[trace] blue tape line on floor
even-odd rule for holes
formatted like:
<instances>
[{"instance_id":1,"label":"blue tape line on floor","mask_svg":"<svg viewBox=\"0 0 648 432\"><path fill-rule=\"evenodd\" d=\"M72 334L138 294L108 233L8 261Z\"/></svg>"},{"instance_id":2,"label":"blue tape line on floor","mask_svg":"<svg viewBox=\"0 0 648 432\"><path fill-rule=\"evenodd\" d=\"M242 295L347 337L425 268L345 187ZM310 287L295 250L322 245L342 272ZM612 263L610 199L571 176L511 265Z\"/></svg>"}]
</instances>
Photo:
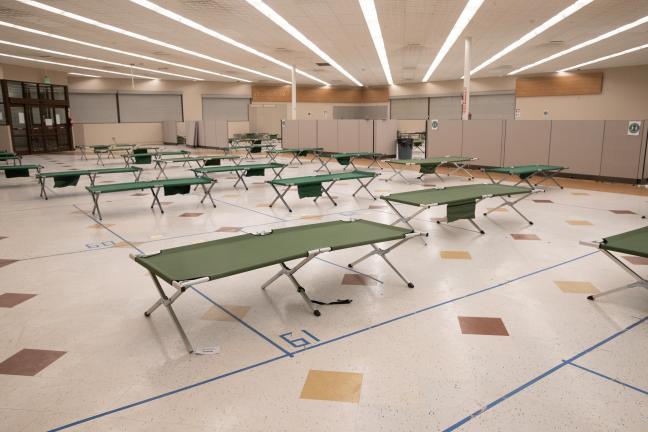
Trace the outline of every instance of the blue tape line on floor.
<instances>
[{"instance_id":1,"label":"blue tape line on floor","mask_svg":"<svg viewBox=\"0 0 648 432\"><path fill-rule=\"evenodd\" d=\"M640 388L608 376L601 373L585 367L571 362L573 363L568 363L572 366L588 372L595 375L605 379L616 383L641 393L648 396L648 391L644 390Z\"/></svg>"}]
</instances>

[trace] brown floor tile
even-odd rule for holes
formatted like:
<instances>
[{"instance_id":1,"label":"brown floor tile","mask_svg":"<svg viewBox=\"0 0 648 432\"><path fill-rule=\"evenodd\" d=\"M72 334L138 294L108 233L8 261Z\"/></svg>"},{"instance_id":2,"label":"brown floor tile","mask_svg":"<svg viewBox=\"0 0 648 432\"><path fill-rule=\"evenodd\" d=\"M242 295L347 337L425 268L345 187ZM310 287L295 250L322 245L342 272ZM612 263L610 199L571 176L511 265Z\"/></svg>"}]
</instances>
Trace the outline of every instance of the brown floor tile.
<instances>
[{"instance_id":1,"label":"brown floor tile","mask_svg":"<svg viewBox=\"0 0 648 432\"><path fill-rule=\"evenodd\" d=\"M237 194L225 194L227 195L223 195L223 197L228 198L238 198L241 196Z\"/></svg>"},{"instance_id":2,"label":"brown floor tile","mask_svg":"<svg viewBox=\"0 0 648 432\"><path fill-rule=\"evenodd\" d=\"M212 305L200 318L204 320L221 321L236 321L236 319L219 308ZM248 306L226 305L222 305L225 309L238 318L243 319L251 308Z\"/></svg>"},{"instance_id":3,"label":"brown floor tile","mask_svg":"<svg viewBox=\"0 0 648 432\"><path fill-rule=\"evenodd\" d=\"M648 258L638 256L626 255L622 257L629 262L634 265L648 265Z\"/></svg>"},{"instance_id":4,"label":"brown floor tile","mask_svg":"<svg viewBox=\"0 0 648 432\"><path fill-rule=\"evenodd\" d=\"M65 354L67 352L61 351L44 350L34 349L23 349L0 363L0 374L10 375L33 376L35 375Z\"/></svg>"},{"instance_id":5,"label":"brown floor tile","mask_svg":"<svg viewBox=\"0 0 648 432\"><path fill-rule=\"evenodd\" d=\"M588 221L584 220L567 220L566 223L570 225L577 226L585 226L592 225L592 223Z\"/></svg>"},{"instance_id":6,"label":"brown floor tile","mask_svg":"<svg viewBox=\"0 0 648 432\"><path fill-rule=\"evenodd\" d=\"M371 205L367 208L372 209L382 209L387 208L387 206L375 205Z\"/></svg>"},{"instance_id":7,"label":"brown floor tile","mask_svg":"<svg viewBox=\"0 0 648 432\"><path fill-rule=\"evenodd\" d=\"M636 214L635 212L628 210L611 210L609 211L615 214L623 214L632 215Z\"/></svg>"},{"instance_id":8,"label":"brown floor tile","mask_svg":"<svg viewBox=\"0 0 648 432\"><path fill-rule=\"evenodd\" d=\"M573 192L570 194L578 196L587 196L591 194L584 192Z\"/></svg>"},{"instance_id":9,"label":"brown floor tile","mask_svg":"<svg viewBox=\"0 0 648 432\"><path fill-rule=\"evenodd\" d=\"M463 334L489 335L506 336L510 336L501 318L477 317L469 317L459 316L458 318L461 330Z\"/></svg>"},{"instance_id":10,"label":"brown floor tile","mask_svg":"<svg viewBox=\"0 0 648 432\"><path fill-rule=\"evenodd\" d=\"M0 236L0 240L2 240L7 238L9 237Z\"/></svg>"},{"instance_id":11,"label":"brown floor tile","mask_svg":"<svg viewBox=\"0 0 648 432\"><path fill-rule=\"evenodd\" d=\"M508 209L501 207L497 208L489 208L491 207L487 208L487 211L492 212L508 212Z\"/></svg>"},{"instance_id":12,"label":"brown floor tile","mask_svg":"<svg viewBox=\"0 0 648 432\"><path fill-rule=\"evenodd\" d=\"M14 263L18 261L19 260L4 259L0 259L0 268L3 267L7 266Z\"/></svg>"},{"instance_id":13,"label":"brown floor tile","mask_svg":"<svg viewBox=\"0 0 648 432\"><path fill-rule=\"evenodd\" d=\"M596 294L600 292L592 283L585 281L554 281L555 285L562 291L566 293L589 294Z\"/></svg>"},{"instance_id":14,"label":"brown floor tile","mask_svg":"<svg viewBox=\"0 0 648 432\"><path fill-rule=\"evenodd\" d=\"M308 220L320 220L324 217L320 215L304 215L306 216L302 216L301 219Z\"/></svg>"},{"instance_id":15,"label":"brown floor tile","mask_svg":"<svg viewBox=\"0 0 648 432\"><path fill-rule=\"evenodd\" d=\"M440 255L442 259L455 259L470 260L471 256L469 252L467 251L452 251L446 250L448 251L440 251Z\"/></svg>"},{"instance_id":16,"label":"brown floor tile","mask_svg":"<svg viewBox=\"0 0 648 432\"><path fill-rule=\"evenodd\" d=\"M309 399L320 400L355 403L359 402L363 378L363 374L357 373L328 371L314 370L310 370L303 387L300 397L302 399Z\"/></svg>"},{"instance_id":17,"label":"brown floor tile","mask_svg":"<svg viewBox=\"0 0 648 432\"><path fill-rule=\"evenodd\" d=\"M187 212L179 215L179 217L198 217L204 214L205 213L201 213L195 212L197 213L191 212Z\"/></svg>"},{"instance_id":18,"label":"brown floor tile","mask_svg":"<svg viewBox=\"0 0 648 432\"><path fill-rule=\"evenodd\" d=\"M0 294L0 307L11 308L30 299L31 298L36 296L36 294L7 293L2 293L4 294Z\"/></svg>"},{"instance_id":19,"label":"brown floor tile","mask_svg":"<svg viewBox=\"0 0 648 432\"><path fill-rule=\"evenodd\" d=\"M101 229L105 227L110 227L116 225L114 224L101 224L97 223L97 224L90 225L85 228L94 229Z\"/></svg>"},{"instance_id":20,"label":"brown floor tile","mask_svg":"<svg viewBox=\"0 0 648 432\"><path fill-rule=\"evenodd\" d=\"M533 202L540 203L553 203L553 201L552 200L542 199L536 199L538 200L533 200Z\"/></svg>"},{"instance_id":21,"label":"brown floor tile","mask_svg":"<svg viewBox=\"0 0 648 432\"><path fill-rule=\"evenodd\" d=\"M540 240L540 239L537 235L533 234L511 234L511 237L516 240Z\"/></svg>"},{"instance_id":22,"label":"brown floor tile","mask_svg":"<svg viewBox=\"0 0 648 432\"><path fill-rule=\"evenodd\" d=\"M342 285L349 285L370 286L374 286L378 284L375 280L360 274L353 273L349 274L344 274L342 281Z\"/></svg>"},{"instance_id":23,"label":"brown floor tile","mask_svg":"<svg viewBox=\"0 0 648 432\"><path fill-rule=\"evenodd\" d=\"M237 232L241 231L241 228L239 227L228 227L224 226L226 227L221 227L216 230L216 232Z\"/></svg>"}]
</instances>

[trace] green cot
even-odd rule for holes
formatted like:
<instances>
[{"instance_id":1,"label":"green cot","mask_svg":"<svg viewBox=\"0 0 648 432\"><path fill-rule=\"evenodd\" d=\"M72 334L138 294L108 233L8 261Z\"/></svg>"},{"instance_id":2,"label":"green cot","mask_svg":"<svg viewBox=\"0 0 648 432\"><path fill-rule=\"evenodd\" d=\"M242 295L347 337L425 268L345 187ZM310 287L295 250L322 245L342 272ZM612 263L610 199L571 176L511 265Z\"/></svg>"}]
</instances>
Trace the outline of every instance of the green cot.
<instances>
[{"instance_id":1,"label":"green cot","mask_svg":"<svg viewBox=\"0 0 648 432\"><path fill-rule=\"evenodd\" d=\"M497 182L490 174L491 173L506 174L508 176L514 176L519 178L519 181L514 185L516 186L524 181L531 188L538 186L548 180L552 180L561 190L563 188L554 177L567 168L567 167L551 165L521 165L517 166L500 167L482 168L482 172L486 174L493 183L498 184L502 183L507 177L504 177ZM540 176L544 178L534 186L528 179L533 176Z\"/></svg>"},{"instance_id":2,"label":"green cot","mask_svg":"<svg viewBox=\"0 0 648 432\"><path fill-rule=\"evenodd\" d=\"M266 151L266 153L270 159L271 162L276 162L277 155L286 154L292 154L292 159L288 163L290 166L296 160L300 165L304 165L300 158L301 157L305 157L311 152L314 156L313 160L318 159L321 163L321 160L319 156L323 149L324 148L318 147L311 147L309 148L286 148L278 149L272 148Z\"/></svg>"},{"instance_id":3,"label":"green cot","mask_svg":"<svg viewBox=\"0 0 648 432\"><path fill-rule=\"evenodd\" d=\"M40 196L45 198L47 200L48 198L45 187L45 180L51 177L54 181L54 187L57 188L72 186L76 186L81 176L87 175L90 181L91 186L94 186L97 175L103 174L132 173L135 177L135 182L139 181L142 169L138 167L128 167L124 168L102 168L78 170L73 170L58 172L42 172L36 175L41 187Z\"/></svg>"},{"instance_id":4,"label":"green cot","mask_svg":"<svg viewBox=\"0 0 648 432\"><path fill-rule=\"evenodd\" d=\"M260 153L264 150L262 149L274 148L276 144L262 144L260 140L244 140L247 141L252 141L253 143L249 145L234 145L230 148L233 150L244 150L246 153L244 157L246 159L254 159L253 154ZM258 141L258 143L255 142Z\"/></svg>"},{"instance_id":5,"label":"green cot","mask_svg":"<svg viewBox=\"0 0 648 432\"><path fill-rule=\"evenodd\" d=\"M37 164L24 164L22 165L0 165L0 171L4 171L6 179L7 178L26 177L30 177L29 170L36 170L38 174L44 166Z\"/></svg>"},{"instance_id":6,"label":"green cot","mask_svg":"<svg viewBox=\"0 0 648 432\"><path fill-rule=\"evenodd\" d=\"M390 159L385 161L393 171L393 175L386 180L389 181L398 176L402 177L409 184L409 180L404 176L403 171L406 167L411 166L418 165L420 174L417 179L421 179L426 175L433 174L443 181L437 170L440 166L449 165L455 168L446 175L450 176L458 172L464 172L471 181L474 177L465 167L471 162L478 159L474 157L452 156L439 157L420 159Z\"/></svg>"},{"instance_id":7,"label":"green cot","mask_svg":"<svg viewBox=\"0 0 648 432\"><path fill-rule=\"evenodd\" d=\"M158 300L144 313L148 318L158 307L164 305L171 317L189 353L195 351L176 315L172 305L183 293L195 285L270 266L279 265L281 270L260 286L263 290L282 276L286 276L315 316L322 315L315 304L328 304L311 300L306 291L295 278L295 273L321 254L334 251L368 245L373 248L370 252L347 266L351 267L374 255L381 257L409 287L413 288L414 284L402 274L386 255L412 238L427 235L410 229L361 220L326 222L278 229L257 234L246 234L164 250L148 255L130 255L134 260L149 271L159 296ZM175 291L171 296L167 296L159 279L171 285ZM397 241L386 249L378 248L377 243ZM291 268L286 263L294 260L301 260ZM349 299L339 303L350 303Z\"/></svg>"},{"instance_id":8,"label":"green cot","mask_svg":"<svg viewBox=\"0 0 648 432\"><path fill-rule=\"evenodd\" d=\"M350 166L352 166L354 170L359 170L354 163L354 160L358 158L365 158L372 159L371 164L366 168L369 169L376 163L381 170L383 168L380 162L380 158L384 156L382 153L370 152L340 152L336 153L328 153L325 160L320 159L321 165L315 172L318 172L324 169L329 173L332 173L328 167L328 163L335 159L340 165L344 166L344 171Z\"/></svg>"},{"instance_id":9,"label":"green cot","mask_svg":"<svg viewBox=\"0 0 648 432\"><path fill-rule=\"evenodd\" d=\"M10 160L14 165L21 165L22 163L22 156L18 154L10 152L0 152L0 160L1 162L5 162L8 164Z\"/></svg>"},{"instance_id":10,"label":"green cot","mask_svg":"<svg viewBox=\"0 0 648 432\"><path fill-rule=\"evenodd\" d=\"M210 192L216 182L216 179L211 179L207 174L212 174L230 172L234 172L238 178L233 187L237 186L240 181L243 184L246 190L249 190L244 178L244 177L265 176L265 169L271 169L275 174L274 179L281 178L281 174L286 166L285 164L273 163L265 163L261 164L242 164L227 166L208 166L192 169L197 177L200 175L209 179L212 183L209 188Z\"/></svg>"},{"instance_id":11,"label":"green cot","mask_svg":"<svg viewBox=\"0 0 648 432\"><path fill-rule=\"evenodd\" d=\"M241 157L232 155L214 155L210 156L185 157L166 159L155 159L155 164L159 172L156 178L157 180L162 176L168 178L165 171L168 163L182 163L183 166L188 165L191 169L191 164L192 162L196 163L199 168L205 166L220 166L222 161L229 160L237 164L237 160Z\"/></svg>"},{"instance_id":12,"label":"green cot","mask_svg":"<svg viewBox=\"0 0 648 432\"><path fill-rule=\"evenodd\" d=\"M359 171L308 176L282 179L268 181L278 196L268 205L272 207L277 200L281 200L288 210L292 213L292 210L285 200L284 197L292 187L297 187L299 198L314 197L314 202L323 195L326 195L331 202L337 207L337 204L328 192L338 181L353 180L357 180L360 185L352 195L355 196L359 191L363 189L374 199L376 198L367 187L379 175L373 172ZM278 190L277 186L286 187L282 193ZM361 180L367 178L371 179L364 184ZM321 184L330 183L326 188Z\"/></svg>"}]
</instances>

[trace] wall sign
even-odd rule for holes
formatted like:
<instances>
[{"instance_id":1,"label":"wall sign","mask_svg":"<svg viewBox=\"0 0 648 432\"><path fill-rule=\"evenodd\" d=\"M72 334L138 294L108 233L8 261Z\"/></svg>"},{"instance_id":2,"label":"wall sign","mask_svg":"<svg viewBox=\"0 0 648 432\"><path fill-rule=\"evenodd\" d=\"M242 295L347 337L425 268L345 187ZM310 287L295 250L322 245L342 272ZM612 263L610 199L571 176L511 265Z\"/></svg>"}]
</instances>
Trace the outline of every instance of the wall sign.
<instances>
[{"instance_id":1,"label":"wall sign","mask_svg":"<svg viewBox=\"0 0 648 432\"><path fill-rule=\"evenodd\" d=\"M430 123L431 130L438 130L439 126L439 120L437 119L432 119Z\"/></svg>"},{"instance_id":2,"label":"wall sign","mask_svg":"<svg viewBox=\"0 0 648 432\"><path fill-rule=\"evenodd\" d=\"M640 135L641 126L641 122L639 121L629 121L628 126L627 135L636 136Z\"/></svg>"}]
</instances>

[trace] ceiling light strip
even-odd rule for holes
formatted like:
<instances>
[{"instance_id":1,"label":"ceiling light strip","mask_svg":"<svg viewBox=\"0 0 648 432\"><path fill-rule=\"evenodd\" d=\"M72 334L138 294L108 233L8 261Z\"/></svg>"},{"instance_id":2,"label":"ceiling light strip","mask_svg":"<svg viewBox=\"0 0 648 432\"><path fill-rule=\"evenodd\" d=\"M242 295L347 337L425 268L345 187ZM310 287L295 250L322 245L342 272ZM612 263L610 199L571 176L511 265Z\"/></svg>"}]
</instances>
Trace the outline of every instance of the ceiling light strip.
<instances>
[{"instance_id":1,"label":"ceiling light strip","mask_svg":"<svg viewBox=\"0 0 648 432\"><path fill-rule=\"evenodd\" d=\"M566 68L556 71L559 72L564 72L575 69L581 68L581 67L600 62L613 58L617 57L648 48L648 43L643 45L621 51L616 53L605 56L589 61L582 63Z\"/></svg>"},{"instance_id":2,"label":"ceiling light strip","mask_svg":"<svg viewBox=\"0 0 648 432\"><path fill-rule=\"evenodd\" d=\"M78 76L96 78L101 78L101 76L88 74L72 72L68 72L68 75Z\"/></svg>"},{"instance_id":3,"label":"ceiling light strip","mask_svg":"<svg viewBox=\"0 0 648 432\"><path fill-rule=\"evenodd\" d=\"M12 54L0 53L0 56L5 57L36 62L68 67L94 71L107 73L125 76L152 80L157 78L146 76L119 72L90 67L75 65L45 60L28 57L13 55Z\"/></svg>"},{"instance_id":4,"label":"ceiling light strip","mask_svg":"<svg viewBox=\"0 0 648 432\"><path fill-rule=\"evenodd\" d=\"M190 19L158 5L148 0L130 0L131 2L143 7L177 22L191 28L243 50L287 69L292 69L292 66L276 58L266 54L251 47L235 40L221 33L209 28ZM297 73L316 81L324 85L330 84L307 73L297 69Z\"/></svg>"},{"instance_id":5,"label":"ceiling light strip","mask_svg":"<svg viewBox=\"0 0 648 432\"><path fill-rule=\"evenodd\" d=\"M291 84L289 81L252 69L209 56L195 51L190 50L146 36L104 23L50 6L33 0L15 0L26 5L34 7L90 25L94 26L126 36L170 49L176 51L206 60L224 65L285 83Z\"/></svg>"},{"instance_id":6,"label":"ceiling light strip","mask_svg":"<svg viewBox=\"0 0 648 432\"><path fill-rule=\"evenodd\" d=\"M508 75L514 75L518 73L563 56L570 53L609 38L648 22L648 16L646 16L630 23L617 28L592 39L588 40L569 48L525 66L508 73Z\"/></svg>"},{"instance_id":7,"label":"ceiling light strip","mask_svg":"<svg viewBox=\"0 0 648 432\"><path fill-rule=\"evenodd\" d=\"M251 5L268 18L308 48L322 59L327 62L359 87L364 85L360 82L347 71L343 68L329 56L310 40L281 16L261 0L245 0Z\"/></svg>"},{"instance_id":8,"label":"ceiling light strip","mask_svg":"<svg viewBox=\"0 0 648 432\"><path fill-rule=\"evenodd\" d=\"M595 0L578 0L534 29L524 35L476 67L471 71L471 75L476 73L508 54L560 22L594 1Z\"/></svg>"},{"instance_id":9,"label":"ceiling light strip","mask_svg":"<svg viewBox=\"0 0 648 432\"><path fill-rule=\"evenodd\" d=\"M387 55L381 30L377 12L374 0L358 0L365 20L367 25L382 67L387 81L390 86L394 84L391 73Z\"/></svg>"},{"instance_id":10,"label":"ceiling light strip","mask_svg":"<svg viewBox=\"0 0 648 432\"><path fill-rule=\"evenodd\" d=\"M35 29L14 24L3 21L0 21L0 26L7 27L55 39L90 47L115 53L160 63L208 74L245 82L250 82L252 81L216 72L195 67L172 62L148 56L104 46L83 41L55 34L42 31Z\"/></svg>"},{"instance_id":11,"label":"ceiling light strip","mask_svg":"<svg viewBox=\"0 0 648 432\"><path fill-rule=\"evenodd\" d=\"M426 73L422 81L423 82L427 82L455 43L484 2L484 0L469 0L447 37L444 43Z\"/></svg>"},{"instance_id":12,"label":"ceiling light strip","mask_svg":"<svg viewBox=\"0 0 648 432\"><path fill-rule=\"evenodd\" d=\"M70 57L82 60L92 61L107 64L150 72L158 74L167 75L199 81L203 80L200 78L177 74L143 67L104 60L58 51L46 49L29 45L21 44L3 40L0 39L0 44L18 47L58 55Z\"/></svg>"}]
</instances>

